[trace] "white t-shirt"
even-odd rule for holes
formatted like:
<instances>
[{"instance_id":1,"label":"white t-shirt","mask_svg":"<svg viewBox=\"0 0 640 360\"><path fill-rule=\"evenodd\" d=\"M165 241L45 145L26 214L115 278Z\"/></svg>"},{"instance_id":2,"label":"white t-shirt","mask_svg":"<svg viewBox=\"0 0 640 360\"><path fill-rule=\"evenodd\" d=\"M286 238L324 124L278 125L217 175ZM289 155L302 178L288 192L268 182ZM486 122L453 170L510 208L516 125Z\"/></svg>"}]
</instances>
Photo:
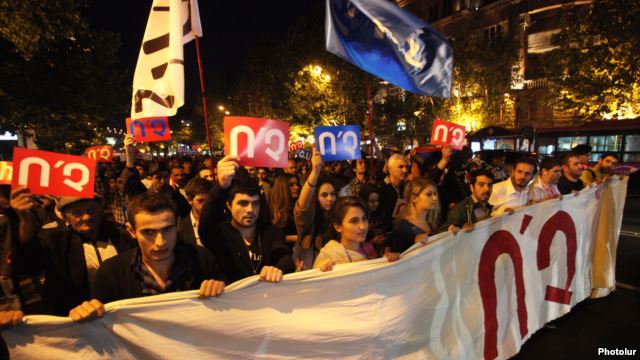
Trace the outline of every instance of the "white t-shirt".
<instances>
[{"instance_id":1,"label":"white t-shirt","mask_svg":"<svg viewBox=\"0 0 640 360\"><path fill-rule=\"evenodd\" d=\"M88 280L90 289L93 289L97 272L99 270L101 263L96 252L99 253L101 261L103 262L112 257L117 256L117 251L111 241L106 242L102 241L98 241L94 247L91 243L83 243L84 252L87 269Z\"/></svg>"}]
</instances>

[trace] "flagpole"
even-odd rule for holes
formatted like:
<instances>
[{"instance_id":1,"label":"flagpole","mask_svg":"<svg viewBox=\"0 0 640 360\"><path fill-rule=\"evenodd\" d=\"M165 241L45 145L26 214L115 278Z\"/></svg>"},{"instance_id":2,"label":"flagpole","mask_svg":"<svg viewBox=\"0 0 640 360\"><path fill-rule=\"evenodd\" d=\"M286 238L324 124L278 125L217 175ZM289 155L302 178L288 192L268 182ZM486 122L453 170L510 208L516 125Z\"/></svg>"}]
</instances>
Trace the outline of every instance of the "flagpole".
<instances>
[{"instance_id":1,"label":"flagpole","mask_svg":"<svg viewBox=\"0 0 640 360\"><path fill-rule=\"evenodd\" d=\"M210 134L208 116L205 94L205 88L203 76L203 72L199 42L199 37L194 35L195 40L197 56L199 73L200 78L201 92L203 107L204 119L207 142L209 149L210 155L212 158L212 152L213 152Z\"/></svg>"},{"instance_id":2,"label":"flagpole","mask_svg":"<svg viewBox=\"0 0 640 360\"><path fill-rule=\"evenodd\" d=\"M373 180L375 177L375 171L374 150L375 136L373 128L373 103L371 93L371 89L369 81L369 76L365 74L366 98L367 96L368 114L367 125L369 130L370 150L370 175Z\"/></svg>"}]
</instances>

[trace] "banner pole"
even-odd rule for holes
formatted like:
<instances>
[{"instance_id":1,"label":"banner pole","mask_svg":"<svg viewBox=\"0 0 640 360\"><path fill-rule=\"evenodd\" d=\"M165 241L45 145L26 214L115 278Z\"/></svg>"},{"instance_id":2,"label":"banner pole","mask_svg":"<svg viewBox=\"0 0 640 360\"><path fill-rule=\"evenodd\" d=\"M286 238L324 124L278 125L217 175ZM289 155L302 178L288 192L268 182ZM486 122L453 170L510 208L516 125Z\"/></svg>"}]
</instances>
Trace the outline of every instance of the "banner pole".
<instances>
[{"instance_id":1,"label":"banner pole","mask_svg":"<svg viewBox=\"0 0 640 360\"><path fill-rule=\"evenodd\" d=\"M368 111L367 125L369 130L370 150L370 175L371 179L375 179L375 163L374 158L375 150L374 152L375 144L375 136L373 128L373 103L371 93L371 89L368 75L365 74L365 82Z\"/></svg>"},{"instance_id":2,"label":"banner pole","mask_svg":"<svg viewBox=\"0 0 640 360\"><path fill-rule=\"evenodd\" d=\"M208 147L209 147L210 157L213 157L212 152L213 152L211 140L210 133L207 108L205 94L205 88L203 76L203 72L199 42L199 37L195 35L195 40L197 56L199 73L200 80L202 101L203 107L204 119L206 135Z\"/></svg>"}]
</instances>

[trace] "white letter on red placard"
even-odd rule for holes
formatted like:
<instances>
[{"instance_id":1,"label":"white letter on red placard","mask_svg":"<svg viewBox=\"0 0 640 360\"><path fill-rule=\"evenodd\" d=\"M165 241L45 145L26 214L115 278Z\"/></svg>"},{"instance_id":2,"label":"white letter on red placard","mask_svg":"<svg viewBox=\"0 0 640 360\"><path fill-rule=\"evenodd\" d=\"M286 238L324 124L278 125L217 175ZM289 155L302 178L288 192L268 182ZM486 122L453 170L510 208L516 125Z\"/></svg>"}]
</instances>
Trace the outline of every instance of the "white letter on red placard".
<instances>
[{"instance_id":1,"label":"white letter on red placard","mask_svg":"<svg viewBox=\"0 0 640 360\"><path fill-rule=\"evenodd\" d=\"M276 151L272 150L271 148L267 148L265 151L267 155L268 155L275 160L279 161L281 155L284 149L284 145L285 139L284 134L278 129L271 129L266 132L265 144L270 145L273 137L276 137L278 140L278 146Z\"/></svg>"},{"instance_id":2,"label":"white letter on red placard","mask_svg":"<svg viewBox=\"0 0 640 360\"><path fill-rule=\"evenodd\" d=\"M74 170L80 170L82 173L81 179L79 181L75 182L67 178L62 182L66 185L70 187L79 192L81 192L84 190L84 186L88 184L89 180L89 175L90 171L84 164L76 163L69 163L64 166L63 171L63 175L69 178Z\"/></svg>"},{"instance_id":3,"label":"white letter on red placard","mask_svg":"<svg viewBox=\"0 0 640 360\"><path fill-rule=\"evenodd\" d=\"M238 125L231 130L229 138L230 138L230 154L236 156L238 155L238 137L240 133L245 133L247 136L247 158L254 158L255 136L254 131L249 127L245 125Z\"/></svg>"},{"instance_id":4,"label":"white letter on red placard","mask_svg":"<svg viewBox=\"0 0 640 360\"><path fill-rule=\"evenodd\" d=\"M451 142L455 144L461 144L464 140L465 135L464 131L460 128L457 128L452 131L452 138Z\"/></svg>"},{"instance_id":5,"label":"white letter on red placard","mask_svg":"<svg viewBox=\"0 0 640 360\"><path fill-rule=\"evenodd\" d=\"M433 141L439 141L446 142L448 137L448 129L446 125L441 124L437 126L436 125L434 132L434 139L431 140ZM442 131L443 135L440 135Z\"/></svg>"},{"instance_id":6,"label":"white letter on red placard","mask_svg":"<svg viewBox=\"0 0 640 360\"><path fill-rule=\"evenodd\" d=\"M20 175L18 181L18 185L23 186L27 185L29 177L30 166L34 164L41 166L40 179L40 187L49 187L50 167L47 161L40 158L34 157L27 157L21 161L20 166Z\"/></svg>"}]
</instances>

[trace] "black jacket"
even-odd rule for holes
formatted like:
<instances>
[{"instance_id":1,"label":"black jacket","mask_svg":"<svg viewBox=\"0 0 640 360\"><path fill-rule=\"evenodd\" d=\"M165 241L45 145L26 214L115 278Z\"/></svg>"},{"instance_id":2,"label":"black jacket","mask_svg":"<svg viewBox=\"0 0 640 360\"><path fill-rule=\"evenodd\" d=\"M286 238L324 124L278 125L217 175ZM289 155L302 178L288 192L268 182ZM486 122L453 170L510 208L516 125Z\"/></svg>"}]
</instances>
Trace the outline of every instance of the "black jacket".
<instances>
[{"instance_id":1,"label":"black jacket","mask_svg":"<svg viewBox=\"0 0 640 360\"><path fill-rule=\"evenodd\" d=\"M177 227L178 235L178 240L187 245L196 246L197 244L195 236L194 229L192 225L190 215L178 220L178 229Z\"/></svg>"},{"instance_id":2,"label":"black jacket","mask_svg":"<svg viewBox=\"0 0 640 360\"><path fill-rule=\"evenodd\" d=\"M96 278L95 290L92 297L97 299L104 303L125 299L143 297L141 280L137 278L132 268L134 257L139 253L137 249L131 249L105 261L97 273ZM225 281L220 270L220 266L206 248L196 247L177 243L174 252L179 252L190 260L192 272L189 277L191 280L187 285L180 285L172 291L182 291L199 289L203 280L213 279Z\"/></svg>"},{"instance_id":3,"label":"black jacket","mask_svg":"<svg viewBox=\"0 0 640 360\"><path fill-rule=\"evenodd\" d=\"M461 227L465 224L469 223L474 224L478 221L475 214L473 210L474 202L472 196L468 196L468 197L456 204L454 208L450 209L448 213L446 222L440 227L438 231L441 232L447 231L447 230L450 225L454 225L457 227ZM489 213L491 213L493 206L487 202L487 209Z\"/></svg>"},{"instance_id":4,"label":"black jacket","mask_svg":"<svg viewBox=\"0 0 640 360\"><path fill-rule=\"evenodd\" d=\"M254 275L254 271L248 251L240 233L231 225L231 221L225 214L225 209L228 197L228 191L216 185L211 189L211 196L205 204L201 213L199 227L200 240L222 263L223 272L230 283ZM295 271L295 266L288 247L282 230L274 226L269 221L258 220L257 229L258 235L255 241L259 241L262 254L262 261L256 270L255 274L258 274L263 266L273 266L278 268L286 274Z\"/></svg>"},{"instance_id":5,"label":"black jacket","mask_svg":"<svg viewBox=\"0 0 640 360\"><path fill-rule=\"evenodd\" d=\"M78 233L67 227L39 231L37 238L28 243L20 245L19 250L21 259L21 272L33 275L45 272L45 279L43 299L47 313L62 316L67 316L70 310L85 301L90 299L90 291L83 245L86 240ZM120 253L135 246L134 242L126 231L109 222L103 221L99 234L98 239L103 241L110 240L116 249Z\"/></svg>"}]
</instances>

